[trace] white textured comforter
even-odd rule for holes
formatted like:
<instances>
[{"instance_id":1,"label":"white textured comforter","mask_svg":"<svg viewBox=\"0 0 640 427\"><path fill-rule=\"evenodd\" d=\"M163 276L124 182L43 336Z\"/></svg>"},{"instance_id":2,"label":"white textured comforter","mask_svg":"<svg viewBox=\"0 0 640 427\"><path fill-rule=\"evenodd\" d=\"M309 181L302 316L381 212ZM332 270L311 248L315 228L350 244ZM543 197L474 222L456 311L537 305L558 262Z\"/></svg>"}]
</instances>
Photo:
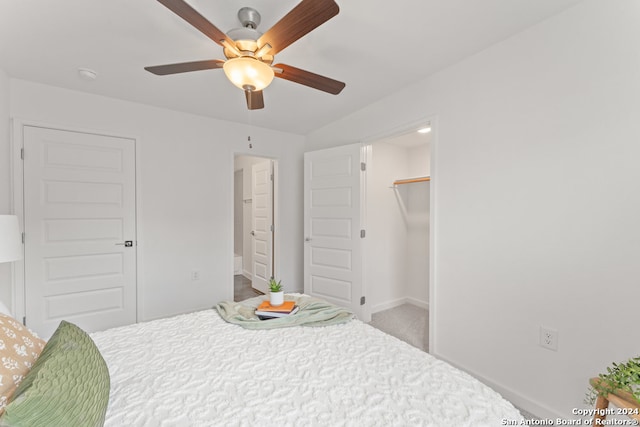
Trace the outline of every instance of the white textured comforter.
<instances>
[{"instance_id":1,"label":"white textured comforter","mask_svg":"<svg viewBox=\"0 0 640 427\"><path fill-rule=\"evenodd\" d=\"M224 322L214 309L123 327L91 334L110 368L111 391L105 426L423 426L500 426L503 419L511 420L522 419L516 409L492 390L468 375L399 340L356 320L346 324L324 327L300 327L254 331Z\"/></svg>"}]
</instances>

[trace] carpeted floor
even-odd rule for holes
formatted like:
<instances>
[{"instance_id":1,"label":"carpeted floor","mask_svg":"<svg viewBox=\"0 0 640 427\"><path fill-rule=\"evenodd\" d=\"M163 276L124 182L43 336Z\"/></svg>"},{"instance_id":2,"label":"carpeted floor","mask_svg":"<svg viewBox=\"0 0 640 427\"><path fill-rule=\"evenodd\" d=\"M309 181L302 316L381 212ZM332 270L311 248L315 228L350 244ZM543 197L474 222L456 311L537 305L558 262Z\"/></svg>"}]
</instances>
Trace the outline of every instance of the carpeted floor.
<instances>
[{"instance_id":1,"label":"carpeted floor","mask_svg":"<svg viewBox=\"0 0 640 427\"><path fill-rule=\"evenodd\" d=\"M399 306L373 314L370 325L410 344L428 353L428 311L424 309L411 304L404 304Z\"/></svg>"}]
</instances>

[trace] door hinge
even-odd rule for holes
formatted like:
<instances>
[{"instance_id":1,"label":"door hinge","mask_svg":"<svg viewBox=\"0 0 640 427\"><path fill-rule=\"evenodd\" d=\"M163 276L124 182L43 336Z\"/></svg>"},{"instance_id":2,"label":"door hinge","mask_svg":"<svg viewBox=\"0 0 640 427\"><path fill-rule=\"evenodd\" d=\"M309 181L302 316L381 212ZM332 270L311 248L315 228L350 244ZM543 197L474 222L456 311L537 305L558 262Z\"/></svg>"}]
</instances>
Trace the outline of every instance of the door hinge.
<instances>
[{"instance_id":1,"label":"door hinge","mask_svg":"<svg viewBox=\"0 0 640 427\"><path fill-rule=\"evenodd\" d=\"M360 301L360 305L364 305L366 300L365 296L361 296Z\"/></svg>"},{"instance_id":2,"label":"door hinge","mask_svg":"<svg viewBox=\"0 0 640 427\"><path fill-rule=\"evenodd\" d=\"M365 238L366 234L366 231L363 229L361 229L360 232L360 236L361 238Z\"/></svg>"},{"instance_id":3,"label":"door hinge","mask_svg":"<svg viewBox=\"0 0 640 427\"><path fill-rule=\"evenodd\" d=\"M23 325L26 326L26 316L24 316L23 319Z\"/></svg>"},{"instance_id":4,"label":"door hinge","mask_svg":"<svg viewBox=\"0 0 640 427\"><path fill-rule=\"evenodd\" d=\"M272 172L270 175L270 181L274 181L274 175Z\"/></svg>"},{"instance_id":5,"label":"door hinge","mask_svg":"<svg viewBox=\"0 0 640 427\"><path fill-rule=\"evenodd\" d=\"M365 162L361 162L360 166L361 170L362 171L366 171L366 164Z\"/></svg>"},{"instance_id":6,"label":"door hinge","mask_svg":"<svg viewBox=\"0 0 640 427\"><path fill-rule=\"evenodd\" d=\"M22 240L22 244L26 243L25 242L25 234L23 231L21 234Z\"/></svg>"},{"instance_id":7,"label":"door hinge","mask_svg":"<svg viewBox=\"0 0 640 427\"><path fill-rule=\"evenodd\" d=\"M20 151L20 156L23 161L24 159L24 148L21 148Z\"/></svg>"},{"instance_id":8,"label":"door hinge","mask_svg":"<svg viewBox=\"0 0 640 427\"><path fill-rule=\"evenodd\" d=\"M270 226L270 231L273 232L274 232L274 226L272 223Z\"/></svg>"}]
</instances>

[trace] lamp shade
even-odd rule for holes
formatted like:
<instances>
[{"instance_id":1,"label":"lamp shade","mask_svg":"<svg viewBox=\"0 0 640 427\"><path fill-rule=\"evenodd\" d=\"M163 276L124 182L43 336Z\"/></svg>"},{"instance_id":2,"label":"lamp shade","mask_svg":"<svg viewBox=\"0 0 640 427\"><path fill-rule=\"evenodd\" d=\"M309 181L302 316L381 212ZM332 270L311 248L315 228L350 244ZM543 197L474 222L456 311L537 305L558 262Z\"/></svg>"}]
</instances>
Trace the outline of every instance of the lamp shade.
<instances>
[{"instance_id":1,"label":"lamp shade","mask_svg":"<svg viewBox=\"0 0 640 427\"><path fill-rule=\"evenodd\" d=\"M270 66L259 60L249 57L237 57L226 61L222 67L227 77L233 84L241 89L246 90L260 91L269 85L272 81L274 77L274 71Z\"/></svg>"},{"instance_id":2,"label":"lamp shade","mask_svg":"<svg viewBox=\"0 0 640 427\"><path fill-rule=\"evenodd\" d=\"M14 215L0 215L0 262L11 262L22 258L22 248L18 217Z\"/></svg>"}]
</instances>

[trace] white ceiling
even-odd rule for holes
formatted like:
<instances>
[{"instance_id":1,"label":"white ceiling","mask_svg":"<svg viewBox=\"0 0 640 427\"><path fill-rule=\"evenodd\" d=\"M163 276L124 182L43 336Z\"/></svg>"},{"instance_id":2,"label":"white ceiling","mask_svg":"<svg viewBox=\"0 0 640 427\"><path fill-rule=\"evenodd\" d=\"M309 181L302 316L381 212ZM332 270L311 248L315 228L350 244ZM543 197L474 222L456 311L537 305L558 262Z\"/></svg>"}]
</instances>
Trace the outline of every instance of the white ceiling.
<instances>
[{"instance_id":1,"label":"white ceiling","mask_svg":"<svg viewBox=\"0 0 640 427\"><path fill-rule=\"evenodd\" d=\"M346 82L346 87L340 95L334 96L277 78L264 92L265 109L248 112L242 92L227 81L221 69L158 77L145 71L143 66L207 59L224 59L223 49L155 0L1 0L0 5L0 67L11 77L223 119L301 134L321 127L403 87L479 51L571 6L582 0L337 0L341 10L338 15L277 55L274 60ZM265 31L297 4L299 0L243 0L235 1L189 0L191 5L222 31L238 27L237 10L244 6L255 7L263 15L259 30ZM78 78L77 70L81 67L91 68L99 74L97 80L90 82Z\"/></svg>"}]
</instances>

